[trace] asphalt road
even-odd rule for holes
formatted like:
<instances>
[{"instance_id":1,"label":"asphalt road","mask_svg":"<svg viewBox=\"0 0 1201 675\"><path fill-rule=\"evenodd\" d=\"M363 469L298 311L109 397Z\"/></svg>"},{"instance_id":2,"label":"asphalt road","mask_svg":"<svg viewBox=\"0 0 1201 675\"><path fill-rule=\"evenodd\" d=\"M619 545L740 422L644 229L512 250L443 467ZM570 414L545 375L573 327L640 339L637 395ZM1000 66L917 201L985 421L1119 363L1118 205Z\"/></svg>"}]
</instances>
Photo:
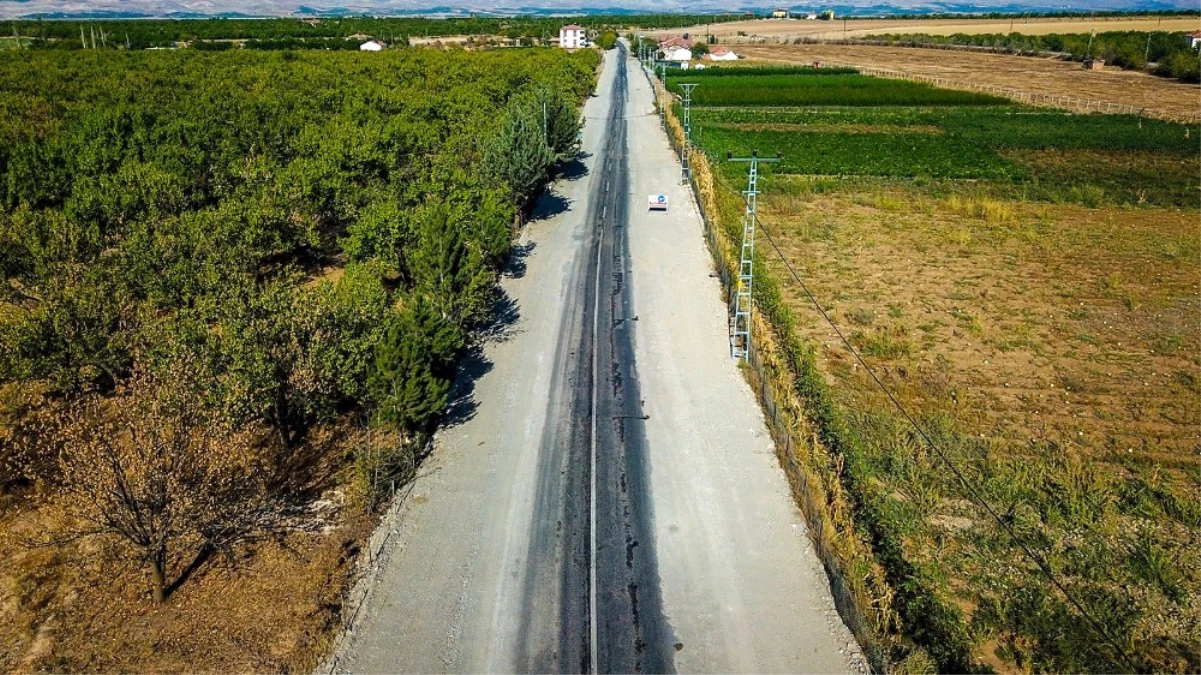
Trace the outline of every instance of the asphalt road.
<instances>
[{"instance_id":1,"label":"asphalt road","mask_svg":"<svg viewBox=\"0 0 1201 675\"><path fill-rule=\"evenodd\" d=\"M466 365L448 423L409 494L384 521L390 538L355 620L326 667L337 672L500 672L847 671L856 667L846 630L833 614L828 590L775 458L756 404L728 355L723 304L701 236L700 221L651 108L648 82L622 48L607 52L598 91L586 104L582 162L539 203L540 217L527 226L502 287L508 300L495 334ZM646 214L646 194L669 192L671 214Z\"/></svg>"}]
</instances>

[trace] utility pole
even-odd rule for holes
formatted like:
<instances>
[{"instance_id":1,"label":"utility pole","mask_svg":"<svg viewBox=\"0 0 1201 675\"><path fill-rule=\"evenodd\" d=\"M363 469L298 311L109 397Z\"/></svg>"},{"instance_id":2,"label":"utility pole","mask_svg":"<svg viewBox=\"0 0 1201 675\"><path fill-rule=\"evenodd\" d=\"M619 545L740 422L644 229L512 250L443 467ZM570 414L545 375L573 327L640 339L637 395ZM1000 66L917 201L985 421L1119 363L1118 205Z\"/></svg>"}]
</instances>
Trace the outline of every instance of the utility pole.
<instances>
[{"instance_id":1,"label":"utility pole","mask_svg":"<svg viewBox=\"0 0 1201 675\"><path fill-rule=\"evenodd\" d=\"M772 163L782 161L779 154L774 158L759 158L755 150L749 158L735 158L727 154L727 161L749 163L748 189L743 193L746 197L746 209L744 218L738 282L735 298L735 308L731 346L731 357L748 360L751 346L751 325L754 243L757 220L757 197L758 165L762 162Z\"/></svg>"},{"instance_id":2,"label":"utility pole","mask_svg":"<svg viewBox=\"0 0 1201 675\"><path fill-rule=\"evenodd\" d=\"M683 125L685 137L681 153L682 177L682 182L688 182L691 176L689 158L691 139L690 102L691 91L700 83L683 83L679 85L684 90L684 106Z\"/></svg>"},{"instance_id":3,"label":"utility pole","mask_svg":"<svg viewBox=\"0 0 1201 675\"><path fill-rule=\"evenodd\" d=\"M547 103L544 99L542 106L543 128L544 141L549 145L548 124Z\"/></svg>"},{"instance_id":4,"label":"utility pole","mask_svg":"<svg viewBox=\"0 0 1201 675\"><path fill-rule=\"evenodd\" d=\"M1144 58L1144 67L1147 62L1149 62L1149 54L1151 43L1151 35L1149 32L1147 39Z\"/></svg>"}]
</instances>

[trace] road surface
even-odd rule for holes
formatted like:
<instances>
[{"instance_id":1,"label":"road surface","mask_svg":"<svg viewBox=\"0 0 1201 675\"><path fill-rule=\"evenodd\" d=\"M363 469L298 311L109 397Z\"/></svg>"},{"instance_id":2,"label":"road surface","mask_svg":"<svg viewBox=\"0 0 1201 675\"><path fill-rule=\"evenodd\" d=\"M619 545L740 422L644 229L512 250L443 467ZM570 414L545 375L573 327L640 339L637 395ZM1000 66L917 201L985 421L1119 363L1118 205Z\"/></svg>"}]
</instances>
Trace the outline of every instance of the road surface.
<instances>
[{"instance_id":1,"label":"road surface","mask_svg":"<svg viewBox=\"0 0 1201 675\"><path fill-rule=\"evenodd\" d=\"M725 308L701 234L701 221L652 109L650 85L622 48L607 52L597 95L586 103L582 168L556 184L518 244L518 260L501 285L510 303L503 323L457 385L459 400L410 494L385 526L395 528L357 617L328 665L336 672L841 672L862 669L851 636L835 615L826 580L808 542L805 526L793 503L757 405L728 354ZM668 214L645 212L647 194L668 193L672 207Z\"/></svg>"}]
</instances>

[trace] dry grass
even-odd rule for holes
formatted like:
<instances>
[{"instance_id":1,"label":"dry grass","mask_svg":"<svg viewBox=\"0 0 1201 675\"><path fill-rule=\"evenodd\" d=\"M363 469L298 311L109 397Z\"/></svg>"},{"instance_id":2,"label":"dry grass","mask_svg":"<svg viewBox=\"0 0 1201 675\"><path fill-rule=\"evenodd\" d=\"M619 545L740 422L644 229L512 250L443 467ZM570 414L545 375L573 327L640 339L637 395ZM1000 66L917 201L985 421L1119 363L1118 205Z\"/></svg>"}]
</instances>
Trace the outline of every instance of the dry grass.
<instances>
[{"instance_id":1,"label":"dry grass","mask_svg":"<svg viewBox=\"0 0 1201 675\"><path fill-rule=\"evenodd\" d=\"M884 209L846 194L818 195L782 213L770 196L764 200L766 216L782 228L788 256L806 269L814 289L839 315L875 317L874 329L908 334L917 344L910 355L886 367L906 370L918 389L914 397L953 405L973 432L1000 436L1019 443L1051 438L1103 455L1114 451L1183 466L1198 466L1197 448L1201 440L1201 406L1193 380L1201 366L1201 287L1196 212L1141 209L1087 209L1075 206L1030 204L957 196L935 199L901 187L892 187ZM824 362L835 376L849 375L841 348L831 343L828 328L813 320L802 332L828 346ZM812 315L800 294L788 291L800 315ZM926 376L942 380L942 394L920 384Z\"/></svg>"},{"instance_id":2,"label":"dry grass","mask_svg":"<svg viewBox=\"0 0 1201 675\"><path fill-rule=\"evenodd\" d=\"M237 559L211 558L199 566L161 606L149 600L149 575L143 566L122 556L121 549L95 538L57 546L38 545L55 527L56 514L46 507L34 488L0 495L0 619L0 672L305 672L315 668L341 624L342 592L347 586L359 551L376 520L346 502L347 487L334 484L318 500L302 506L283 528L240 550ZM339 462L339 443L329 443L330 461ZM314 433L319 439L333 432Z\"/></svg>"},{"instance_id":3,"label":"dry grass","mask_svg":"<svg viewBox=\"0 0 1201 675\"><path fill-rule=\"evenodd\" d=\"M1078 63L1044 58L912 48L817 44L813 45L769 45L740 47L738 51L751 58L768 62L808 64L817 61L893 71L919 76L937 77L964 84L991 85L1033 94L1070 96L1158 110L1183 117L1196 116L1201 95L1201 86L1185 84L1139 72L1108 69L1101 71L1084 71Z\"/></svg>"},{"instance_id":4,"label":"dry grass","mask_svg":"<svg viewBox=\"0 0 1201 675\"><path fill-rule=\"evenodd\" d=\"M1146 668L1183 673L1197 666L1195 625L1201 624L1201 541L1195 497L1201 482L1201 248L1196 209L1089 209L1078 206L1022 203L958 195L935 197L914 186L877 183L840 191L813 194L799 177L770 188L760 206L785 254L900 400L932 429L938 441L1003 513L1009 511L1036 544L1116 634L1147 641L1134 652ZM971 658L1003 668L1094 669L1113 663L1098 655L1078 657L1051 640L1059 619L1014 617L1052 611L1045 603L1029 607L1010 589L1045 585L928 451L888 417L890 406L792 282L779 285L798 321L796 329L806 343L817 346L817 363L848 412L865 451L865 467L890 503L879 513L900 538L906 561L932 581L929 593L957 610L977 635ZM1057 638L1068 644L1099 639L1084 628L1079 635ZM766 257L773 278L788 278L780 261Z\"/></svg>"}]
</instances>

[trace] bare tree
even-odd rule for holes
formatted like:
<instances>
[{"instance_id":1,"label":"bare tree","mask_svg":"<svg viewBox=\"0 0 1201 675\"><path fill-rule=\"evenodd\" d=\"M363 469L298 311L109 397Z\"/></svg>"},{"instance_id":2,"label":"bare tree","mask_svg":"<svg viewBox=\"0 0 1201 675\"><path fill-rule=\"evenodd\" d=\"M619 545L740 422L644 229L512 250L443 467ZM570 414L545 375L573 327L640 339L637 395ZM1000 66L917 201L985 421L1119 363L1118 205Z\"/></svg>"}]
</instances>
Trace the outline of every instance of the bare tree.
<instances>
[{"instance_id":1,"label":"bare tree","mask_svg":"<svg viewBox=\"0 0 1201 675\"><path fill-rule=\"evenodd\" d=\"M59 459L64 482L59 502L69 517L71 537L108 536L123 542L151 570L153 599L161 603L169 593L169 575L174 562L200 559L218 551L233 554L233 547L267 523L277 511L269 495L261 433L235 430L222 416L205 411L203 388L196 385L195 368L188 362L175 365L168 375L158 380L139 370L116 396L107 399L91 397L72 409L64 429Z\"/></svg>"}]
</instances>

